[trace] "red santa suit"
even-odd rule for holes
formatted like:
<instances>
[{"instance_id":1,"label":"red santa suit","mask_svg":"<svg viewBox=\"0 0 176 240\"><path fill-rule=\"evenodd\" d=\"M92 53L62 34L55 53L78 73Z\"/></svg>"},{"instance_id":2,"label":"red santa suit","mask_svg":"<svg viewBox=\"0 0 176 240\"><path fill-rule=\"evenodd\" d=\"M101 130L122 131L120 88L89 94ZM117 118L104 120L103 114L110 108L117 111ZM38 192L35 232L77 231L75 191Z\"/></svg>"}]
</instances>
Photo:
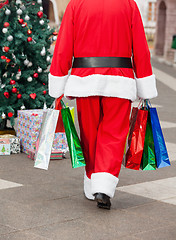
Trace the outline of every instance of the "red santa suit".
<instances>
[{"instance_id":1,"label":"red santa suit","mask_svg":"<svg viewBox=\"0 0 176 240\"><path fill-rule=\"evenodd\" d=\"M128 132L129 125L130 103L137 98L148 99L153 98L157 96L156 81L152 69L150 61L150 55L139 10L134 0L71 0L66 9L58 35L49 76L49 94L53 97L57 98L62 95L76 97L77 101L79 123L81 132L81 140L87 164L84 182L84 191L86 196L93 199L93 194L97 192L101 192L113 197L118 180L126 136ZM77 58L84 57L123 57L132 59L133 68L112 68L108 67L88 68L72 68L71 73L69 73L70 68L71 70L73 57Z\"/></svg>"}]
</instances>

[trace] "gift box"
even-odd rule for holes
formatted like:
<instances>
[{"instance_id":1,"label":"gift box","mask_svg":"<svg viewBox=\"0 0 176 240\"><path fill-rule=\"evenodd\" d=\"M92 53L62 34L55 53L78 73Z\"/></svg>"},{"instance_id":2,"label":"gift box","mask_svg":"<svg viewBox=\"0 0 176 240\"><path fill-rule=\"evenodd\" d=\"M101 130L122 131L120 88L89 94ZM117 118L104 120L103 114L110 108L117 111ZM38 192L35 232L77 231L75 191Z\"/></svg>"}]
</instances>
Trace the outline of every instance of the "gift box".
<instances>
[{"instance_id":1,"label":"gift box","mask_svg":"<svg viewBox=\"0 0 176 240\"><path fill-rule=\"evenodd\" d=\"M13 153L20 153L20 139L17 137L13 135L9 134L4 134L6 135L2 135L0 136L1 140L4 139L5 139L9 140L10 144L10 154Z\"/></svg>"},{"instance_id":2,"label":"gift box","mask_svg":"<svg viewBox=\"0 0 176 240\"><path fill-rule=\"evenodd\" d=\"M57 150L52 150L50 160L62 160L63 158L63 153ZM34 160L35 152L35 150L28 150L28 157L32 159L33 160Z\"/></svg>"},{"instance_id":3,"label":"gift box","mask_svg":"<svg viewBox=\"0 0 176 240\"><path fill-rule=\"evenodd\" d=\"M21 147L22 151L28 154L28 150L35 150L37 138L38 138L41 125L43 117L43 114L45 110L41 109L37 110L20 110L18 111L17 124L17 132L16 130L17 135L20 139ZM64 153L68 151L68 147L66 138L65 133L63 133L57 132L59 133L55 133L55 135L52 148Z\"/></svg>"},{"instance_id":4,"label":"gift box","mask_svg":"<svg viewBox=\"0 0 176 240\"><path fill-rule=\"evenodd\" d=\"M4 138L0 138L0 155L10 155L10 143L9 139Z\"/></svg>"}]
</instances>

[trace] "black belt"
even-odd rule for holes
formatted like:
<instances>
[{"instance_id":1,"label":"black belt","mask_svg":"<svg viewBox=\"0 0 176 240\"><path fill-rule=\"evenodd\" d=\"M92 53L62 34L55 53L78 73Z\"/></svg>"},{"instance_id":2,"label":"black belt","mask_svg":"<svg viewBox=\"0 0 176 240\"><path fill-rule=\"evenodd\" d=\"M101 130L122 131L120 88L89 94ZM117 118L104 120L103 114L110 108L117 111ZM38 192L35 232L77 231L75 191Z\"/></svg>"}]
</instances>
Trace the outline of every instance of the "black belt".
<instances>
[{"instance_id":1,"label":"black belt","mask_svg":"<svg viewBox=\"0 0 176 240\"><path fill-rule=\"evenodd\" d=\"M72 68L132 68L131 58L123 57L82 57L80 58L74 58L74 60Z\"/></svg>"}]
</instances>

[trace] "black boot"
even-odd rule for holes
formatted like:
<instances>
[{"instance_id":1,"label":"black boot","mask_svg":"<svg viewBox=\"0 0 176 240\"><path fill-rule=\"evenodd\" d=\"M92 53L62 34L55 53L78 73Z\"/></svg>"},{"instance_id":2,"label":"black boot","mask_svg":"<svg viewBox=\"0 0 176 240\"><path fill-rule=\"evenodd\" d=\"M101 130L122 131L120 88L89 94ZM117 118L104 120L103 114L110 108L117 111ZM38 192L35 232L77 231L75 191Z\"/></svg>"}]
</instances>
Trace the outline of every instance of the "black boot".
<instances>
[{"instance_id":1,"label":"black boot","mask_svg":"<svg viewBox=\"0 0 176 240\"><path fill-rule=\"evenodd\" d=\"M106 209L110 210L111 205L110 198L110 197L105 194L101 193L97 193L93 195L95 196L95 200L97 203L97 207Z\"/></svg>"}]
</instances>

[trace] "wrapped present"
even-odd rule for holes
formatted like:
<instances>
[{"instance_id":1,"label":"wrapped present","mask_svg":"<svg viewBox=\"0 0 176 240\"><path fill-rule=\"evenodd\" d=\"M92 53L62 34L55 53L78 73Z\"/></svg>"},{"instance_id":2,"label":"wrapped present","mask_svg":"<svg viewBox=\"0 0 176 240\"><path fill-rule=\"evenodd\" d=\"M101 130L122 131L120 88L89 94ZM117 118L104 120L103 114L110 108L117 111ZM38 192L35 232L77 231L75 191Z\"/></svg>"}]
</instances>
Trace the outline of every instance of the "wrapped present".
<instances>
[{"instance_id":1,"label":"wrapped present","mask_svg":"<svg viewBox=\"0 0 176 240\"><path fill-rule=\"evenodd\" d=\"M10 155L10 143L9 139L4 138L0 138L0 155Z\"/></svg>"},{"instance_id":2,"label":"wrapped present","mask_svg":"<svg viewBox=\"0 0 176 240\"><path fill-rule=\"evenodd\" d=\"M17 124L17 129L16 133L20 140L22 151L28 154L28 150L34 150L36 146L36 142L39 135L40 130L43 117L43 114L45 110L41 109L37 109L39 110L20 110L18 111ZM66 139L65 133L63 133L57 132L59 133L55 133L55 135L52 148L56 149L60 152L66 152L68 151L68 147Z\"/></svg>"},{"instance_id":3,"label":"wrapped present","mask_svg":"<svg viewBox=\"0 0 176 240\"><path fill-rule=\"evenodd\" d=\"M63 158L63 153L57 150L52 150L50 160L62 160ZM28 150L28 157L32 159L33 160L34 160L35 154L35 150Z\"/></svg>"},{"instance_id":4,"label":"wrapped present","mask_svg":"<svg viewBox=\"0 0 176 240\"><path fill-rule=\"evenodd\" d=\"M4 134L6 135L1 135L0 138L3 139L8 139L10 143L10 153L20 153L20 139L17 137L13 135L9 134Z\"/></svg>"}]
</instances>

